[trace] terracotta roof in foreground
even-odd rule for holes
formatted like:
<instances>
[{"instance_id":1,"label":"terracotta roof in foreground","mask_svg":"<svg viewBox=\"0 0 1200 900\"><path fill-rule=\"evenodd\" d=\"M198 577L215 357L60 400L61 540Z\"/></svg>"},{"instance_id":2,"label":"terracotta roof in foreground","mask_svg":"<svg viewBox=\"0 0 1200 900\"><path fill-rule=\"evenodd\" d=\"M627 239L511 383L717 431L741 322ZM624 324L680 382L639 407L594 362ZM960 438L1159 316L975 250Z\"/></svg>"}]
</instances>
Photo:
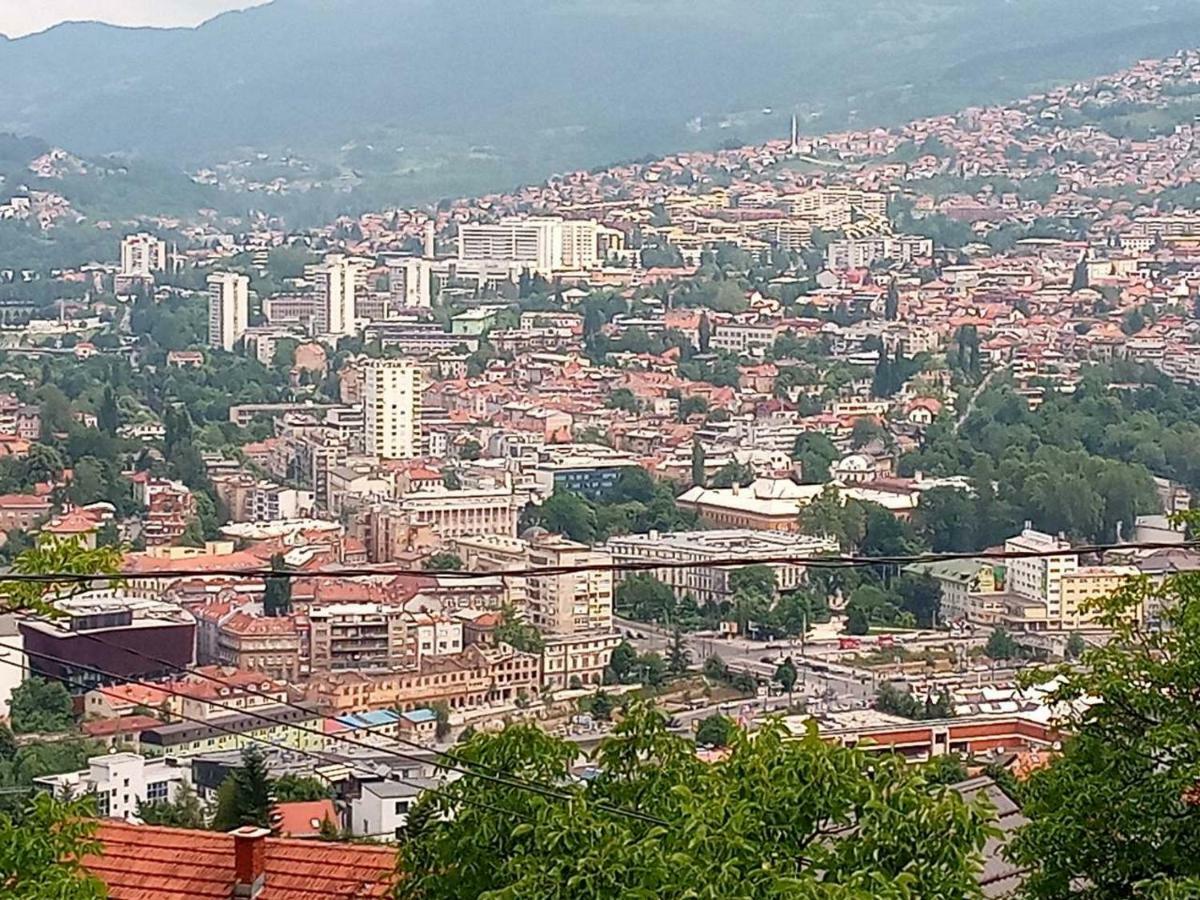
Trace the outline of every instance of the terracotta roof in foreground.
<instances>
[{"instance_id":1,"label":"terracotta roof in foreground","mask_svg":"<svg viewBox=\"0 0 1200 900\"><path fill-rule=\"evenodd\" d=\"M233 900L235 880L235 837L231 834L103 821L96 835L105 847L102 854L85 858L85 866L107 884L109 900ZM356 900L388 896L395 861L394 848L266 837L265 842L265 875L262 891L255 900Z\"/></svg>"}]
</instances>

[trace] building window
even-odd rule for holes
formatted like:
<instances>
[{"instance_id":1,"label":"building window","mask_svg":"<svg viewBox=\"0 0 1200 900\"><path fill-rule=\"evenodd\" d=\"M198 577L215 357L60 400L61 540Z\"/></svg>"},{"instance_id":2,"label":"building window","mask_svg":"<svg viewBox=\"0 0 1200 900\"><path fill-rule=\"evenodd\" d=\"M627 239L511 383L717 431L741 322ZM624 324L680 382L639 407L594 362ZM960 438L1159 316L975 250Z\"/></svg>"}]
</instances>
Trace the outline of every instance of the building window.
<instances>
[{"instance_id":1,"label":"building window","mask_svg":"<svg viewBox=\"0 0 1200 900\"><path fill-rule=\"evenodd\" d=\"M150 802L161 801L165 801L169 799L169 792L170 784L168 781L152 782L147 785L147 800Z\"/></svg>"}]
</instances>

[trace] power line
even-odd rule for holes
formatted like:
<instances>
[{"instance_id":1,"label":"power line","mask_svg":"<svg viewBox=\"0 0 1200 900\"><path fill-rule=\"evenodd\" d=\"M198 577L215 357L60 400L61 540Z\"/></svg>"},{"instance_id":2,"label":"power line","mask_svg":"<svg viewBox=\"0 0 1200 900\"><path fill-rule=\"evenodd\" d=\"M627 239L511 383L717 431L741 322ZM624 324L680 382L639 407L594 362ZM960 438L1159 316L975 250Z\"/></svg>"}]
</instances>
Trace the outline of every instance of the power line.
<instances>
[{"instance_id":1,"label":"power line","mask_svg":"<svg viewBox=\"0 0 1200 900\"><path fill-rule=\"evenodd\" d=\"M1136 542L1080 545L1061 549L1035 550L997 550L970 552L948 552L879 556L845 555L820 555L814 556L776 555L741 557L720 557L699 561L644 560L598 564L501 569L492 571L433 571L386 565L330 568L313 571L304 571L258 567L150 569L140 571L86 574L68 572L6 573L0 577L0 582L63 584L89 584L106 581L143 581L164 578L260 577L295 581L339 578L392 577L435 577L467 580L514 577L548 577L589 572L635 572L661 570L734 568L755 565L799 565L816 569L859 568L883 565L900 565L968 560L1004 560L1050 558L1069 554L1082 555L1118 552L1195 549L1200 548L1200 539L1180 542Z\"/></svg>"},{"instance_id":2,"label":"power line","mask_svg":"<svg viewBox=\"0 0 1200 900\"><path fill-rule=\"evenodd\" d=\"M220 731L231 736L251 741L291 754L306 756L326 765L340 765L373 778L380 778L406 785L419 791L440 794L443 788L428 788L390 772L382 776L360 764L332 755L293 747L265 738L258 737L234 730L206 720L179 713L172 713L176 718ZM64 684L88 690L94 690L106 696L121 699L120 695L110 689L94 686L62 676L50 676ZM479 805L494 811L525 819L523 815L513 810L503 810L466 796L453 798L471 804ZM54 656L25 650L27 654L46 658L63 664L74 665L68 661ZM0 794L13 793L24 793L35 790L36 786L25 788L2 789ZM0 662L24 670L25 666L21 662L0 657ZM79 666L101 673L91 667ZM276 723L286 726L290 723Z\"/></svg>"},{"instance_id":3,"label":"power line","mask_svg":"<svg viewBox=\"0 0 1200 900\"><path fill-rule=\"evenodd\" d=\"M577 798L552 786L510 775L492 775L465 767L473 764L449 753L433 750L434 754L451 763L441 762L438 767L507 787L527 791L553 799L570 801ZM328 740L332 739L373 752L420 764L422 759L392 748L385 748L342 735L327 735L323 731L297 723L285 722L251 709L239 708L207 698L203 702L240 715L249 716L272 725L290 728ZM59 664L84 669L114 680L137 684L175 696L191 698L190 694L156 683L119 675L90 665L82 664L37 651L25 650L26 655L47 659ZM93 635L84 635L102 645L156 662L178 671L217 681L227 687L239 687L203 673L196 672L138 651L105 642ZM667 825L665 821L650 815L605 804L596 804L597 808L616 815L621 815L656 825ZM280 701L268 694L258 693L276 703L312 715L313 710L290 701ZM426 751L430 749L409 740L396 737L391 740Z\"/></svg>"}]
</instances>

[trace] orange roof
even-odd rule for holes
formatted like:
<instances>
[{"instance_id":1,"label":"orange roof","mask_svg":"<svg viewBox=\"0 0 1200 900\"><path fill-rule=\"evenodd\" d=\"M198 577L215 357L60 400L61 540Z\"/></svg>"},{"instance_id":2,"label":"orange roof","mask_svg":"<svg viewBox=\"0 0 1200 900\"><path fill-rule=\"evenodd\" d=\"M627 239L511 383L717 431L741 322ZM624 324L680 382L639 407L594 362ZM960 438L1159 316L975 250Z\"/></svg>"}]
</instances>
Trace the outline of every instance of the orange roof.
<instances>
[{"instance_id":1,"label":"orange roof","mask_svg":"<svg viewBox=\"0 0 1200 900\"><path fill-rule=\"evenodd\" d=\"M277 804L274 811L278 818L273 820L273 825L282 837L314 837L319 835L323 820L327 819L336 826L338 819L332 799L326 799L314 801L301 801Z\"/></svg>"},{"instance_id":2,"label":"orange roof","mask_svg":"<svg viewBox=\"0 0 1200 900\"><path fill-rule=\"evenodd\" d=\"M104 821L96 833L104 848L102 854L86 857L83 865L107 884L109 900L228 900L233 896L235 881L235 840L232 834ZM387 847L309 841L267 837L265 841L265 878L257 900L354 900L388 896L395 860L395 850Z\"/></svg>"},{"instance_id":3,"label":"orange roof","mask_svg":"<svg viewBox=\"0 0 1200 900\"><path fill-rule=\"evenodd\" d=\"M83 723L81 729L85 735L94 738L136 733L162 725L162 721L150 716L134 715L91 721Z\"/></svg>"}]
</instances>

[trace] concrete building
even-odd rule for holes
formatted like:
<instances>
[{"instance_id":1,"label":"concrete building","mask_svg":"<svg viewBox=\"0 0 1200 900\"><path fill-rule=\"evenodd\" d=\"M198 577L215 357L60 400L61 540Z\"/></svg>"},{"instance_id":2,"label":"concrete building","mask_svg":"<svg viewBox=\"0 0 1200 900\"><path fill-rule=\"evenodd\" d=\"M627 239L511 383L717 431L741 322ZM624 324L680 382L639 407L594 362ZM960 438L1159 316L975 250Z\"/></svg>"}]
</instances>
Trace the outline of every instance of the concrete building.
<instances>
[{"instance_id":1,"label":"concrete building","mask_svg":"<svg viewBox=\"0 0 1200 900\"><path fill-rule=\"evenodd\" d=\"M590 269L598 264L598 224L592 220L567 220L557 216L541 216L519 217L505 217L495 224L466 223L459 226L458 261L464 267L493 267L500 264L517 271L525 269L538 274L549 275L555 271Z\"/></svg>"},{"instance_id":2,"label":"concrete building","mask_svg":"<svg viewBox=\"0 0 1200 900\"><path fill-rule=\"evenodd\" d=\"M600 567L612 566L613 556L605 550L593 548L558 535L547 534L535 537L530 543L529 562L530 568L591 567L585 571L558 574L530 575L527 579L529 621L544 632L560 634L607 633L612 629L613 595L613 573Z\"/></svg>"},{"instance_id":3,"label":"concrete building","mask_svg":"<svg viewBox=\"0 0 1200 900\"><path fill-rule=\"evenodd\" d=\"M152 278L154 273L166 270L166 246L164 241L149 233L136 233L122 238L120 253L120 275L130 278Z\"/></svg>"},{"instance_id":4,"label":"concrete building","mask_svg":"<svg viewBox=\"0 0 1200 900\"><path fill-rule=\"evenodd\" d=\"M400 840L408 820L409 811L425 791L437 789L443 782L430 776L404 774L404 782L386 780L361 782L357 795L351 797L346 815L348 827L352 834L387 841Z\"/></svg>"},{"instance_id":5,"label":"concrete building","mask_svg":"<svg viewBox=\"0 0 1200 900\"><path fill-rule=\"evenodd\" d=\"M568 689L574 686L598 685L602 683L604 669L608 666L613 650L622 640L620 633L614 631L607 633L595 633L587 632L578 634L550 635L545 638L542 654L542 690L550 691Z\"/></svg>"},{"instance_id":6,"label":"concrete building","mask_svg":"<svg viewBox=\"0 0 1200 900\"><path fill-rule=\"evenodd\" d=\"M428 259L417 257L390 258L387 262L389 285L389 297L393 308L406 309L428 309L432 305L433 293L432 262Z\"/></svg>"},{"instance_id":7,"label":"concrete building","mask_svg":"<svg viewBox=\"0 0 1200 900\"><path fill-rule=\"evenodd\" d=\"M89 758L88 769L34 778L34 784L60 797L78 797L91 793L96 797L96 812L98 817L140 821L137 817L139 804L171 800L181 786L190 783L190 769L163 758L149 759L135 753L115 753Z\"/></svg>"},{"instance_id":8,"label":"concrete building","mask_svg":"<svg viewBox=\"0 0 1200 900\"><path fill-rule=\"evenodd\" d=\"M363 270L359 265L340 255L334 253L321 264L306 268L306 275L312 279L317 303L313 325L314 330L319 334L336 336L356 334L356 297Z\"/></svg>"},{"instance_id":9,"label":"concrete building","mask_svg":"<svg viewBox=\"0 0 1200 900\"><path fill-rule=\"evenodd\" d=\"M221 272L207 276L208 296L209 347L231 351L247 330L249 317L249 280L247 276L229 272Z\"/></svg>"},{"instance_id":10,"label":"concrete building","mask_svg":"<svg viewBox=\"0 0 1200 900\"><path fill-rule=\"evenodd\" d=\"M827 247L826 260L829 268L836 271L868 267L878 261L909 263L932 254L932 240L923 237L902 235L879 235L870 237L850 238L834 241Z\"/></svg>"},{"instance_id":11,"label":"concrete building","mask_svg":"<svg viewBox=\"0 0 1200 900\"><path fill-rule=\"evenodd\" d=\"M65 681L73 692L82 692L91 687L120 680L164 678L192 664L196 625L193 615L178 606L155 598L148 587L144 592L121 589L93 590L55 602L59 616L26 618L17 623L29 660L30 672L43 678ZM113 677L99 674L95 669L110 673Z\"/></svg>"},{"instance_id":12,"label":"concrete building","mask_svg":"<svg viewBox=\"0 0 1200 900\"><path fill-rule=\"evenodd\" d=\"M789 479L761 478L746 486L733 485L729 488L709 488L694 486L677 498L677 506L694 511L705 524L720 528L796 532L800 530L799 514L802 508L819 496L824 489L823 485L798 484Z\"/></svg>"},{"instance_id":13,"label":"concrete building","mask_svg":"<svg viewBox=\"0 0 1200 900\"><path fill-rule=\"evenodd\" d=\"M9 716L12 691L22 683L27 673L28 661L24 653L23 637L17 627L15 617L11 615L0 615L0 716L5 718Z\"/></svg>"},{"instance_id":14,"label":"concrete building","mask_svg":"<svg viewBox=\"0 0 1200 900\"><path fill-rule=\"evenodd\" d=\"M1041 556L1018 557L1007 560L1006 575L1006 591L1027 599L1037 601L1045 605L1046 618L1051 622L1062 618L1062 579L1065 574L1076 571L1079 567L1078 556L1072 552L1070 543L1063 538L1034 530L1027 523L1021 534L1005 541L1005 552L1024 552L1048 554Z\"/></svg>"},{"instance_id":15,"label":"concrete building","mask_svg":"<svg viewBox=\"0 0 1200 900\"><path fill-rule=\"evenodd\" d=\"M398 359L371 359L364 364L364 412L367 454L386 459L412 458L419 453L421 433L420 422L422 402L422 373L411 361Z\"/></svg>"},{"instance_id":16,"label":"concrete building","mask_svg":"<svg viewBox=\"0 0 1200 900\"><path fill-rule=\"evenodd\" d=\"M839 546L836 540L781 531L757 531L746 528L661 534L654 530L644 534L621 535L610 539L605 546L616 564L658 562L666 564L695 563L698 568L678 568L673 565L649 571L654 577L671 586L678 599L690 594L698 604L719 603L732 599L729 578L736 568L704 568L705 564L718 559L786 557L788 561L772 564L778 590L785 591L801 586L806 569L802 559L823 554L838 554Z\"/></svg>"},{"instance_id":17,"label":"concrete building","mask_svg":"<svg viewBox=\"0 0 1200 900\"><path fill-rule=\"evenodd\" d=\"M524 496L516 493L510 483L500 486L451 489L436 485L402 493L397 499L375 505L368 514L368 527L365 539L372 560L380 562L398 558L413 547L414 538L422 534L441 542L469 535L486 535L515 536L520 512L525 503Z\"/></svg>"},{"instance_id":18,"label":"concrete building","mask_svg":"<svg viewBox=\"0 0 1200 900\"><path fill-rule=\"evenodd\" d=\"M310 609L308 614L309 630L310 671L314 673L344 670L388 670L415 664L416 660L410 650L407 616L402 607L373 603L339 603Z\"/></svg>"}]
</instances>

